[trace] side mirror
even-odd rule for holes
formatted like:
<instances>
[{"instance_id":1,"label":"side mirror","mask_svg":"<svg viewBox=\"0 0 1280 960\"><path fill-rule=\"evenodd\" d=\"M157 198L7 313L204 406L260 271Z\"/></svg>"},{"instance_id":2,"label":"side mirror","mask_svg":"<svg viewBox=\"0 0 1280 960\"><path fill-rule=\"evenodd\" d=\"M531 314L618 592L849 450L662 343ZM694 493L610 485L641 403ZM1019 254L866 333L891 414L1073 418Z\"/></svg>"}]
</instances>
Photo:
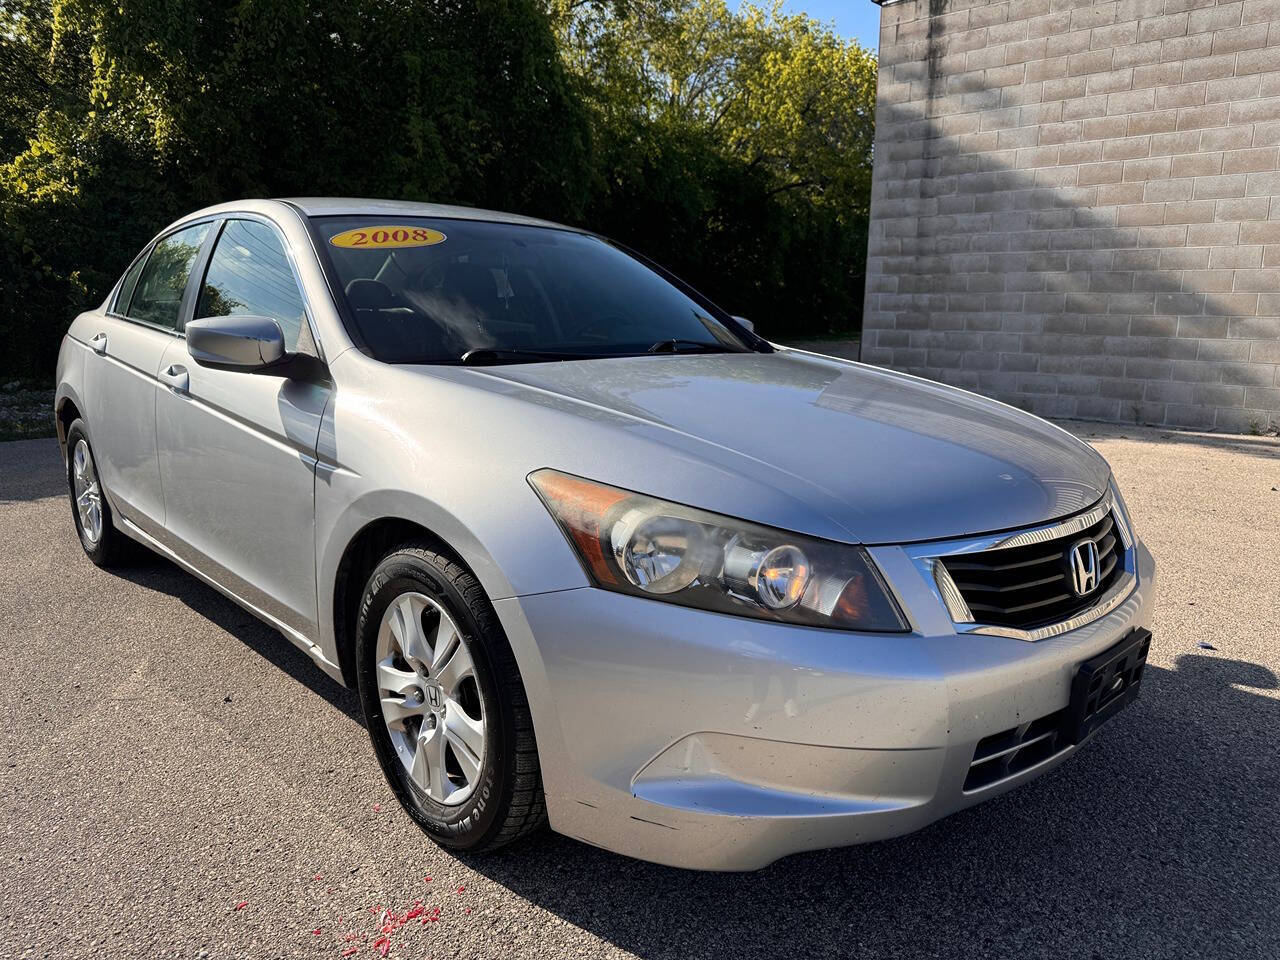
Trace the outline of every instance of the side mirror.
<instances>
[{"instance_id":1,"label":"side mirror","mask_svg":"<svg viewBox=\"0 0 1280 960\"><path fill-rule=\"evenodd\" d=\"M735 316L732 318L749 332L754 333L755 331L754 323L746 318L739 316Z\"/></svg>"},{"instance_id":2,"label":"side mirror","mask_svg":"<svg viewBox=\"0 0 1280 960\"><path fill-rule=\"evenodd\" d=\"M250 372L276 364L286 356L282 329L276 320L264 317L244 316L225 316L191 321L186 326L187 350L195 361L203 365L235 369Z\"/></svg>"}]
</instances>

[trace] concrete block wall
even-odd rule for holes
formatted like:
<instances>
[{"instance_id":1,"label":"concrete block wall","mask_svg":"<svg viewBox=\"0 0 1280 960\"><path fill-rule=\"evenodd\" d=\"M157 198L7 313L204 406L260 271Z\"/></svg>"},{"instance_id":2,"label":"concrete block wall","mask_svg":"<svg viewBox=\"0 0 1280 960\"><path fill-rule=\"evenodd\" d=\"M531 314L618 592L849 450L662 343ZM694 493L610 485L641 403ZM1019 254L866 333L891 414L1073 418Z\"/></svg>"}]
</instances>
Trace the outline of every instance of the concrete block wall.
<instances>
[{"instance_id":1,"label":"concrete block wall","mask_svg":"<svg viewBox=\"0 0 1280 960\"><path fill-rule=\"evenodd\" d=\"M1042 414L1250 433L1280 422L1280 0L897 0L882 7L876 153L862 359L977 391Z\"/></svg>"}]
</instances>

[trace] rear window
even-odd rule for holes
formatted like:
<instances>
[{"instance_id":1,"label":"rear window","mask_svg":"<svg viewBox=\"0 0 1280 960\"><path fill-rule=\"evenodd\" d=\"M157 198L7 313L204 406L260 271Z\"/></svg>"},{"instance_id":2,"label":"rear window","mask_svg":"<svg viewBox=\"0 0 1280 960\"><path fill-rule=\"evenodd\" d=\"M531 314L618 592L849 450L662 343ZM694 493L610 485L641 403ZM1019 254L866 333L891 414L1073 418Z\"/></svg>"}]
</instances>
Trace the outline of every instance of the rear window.
<instances>
[{"instance_id":1,"label":"rear window","mask_svg":"<svg viewBox=\"0 0 1280 960\"><path fill-rule=\"evenodd\" d=\"M355 334L375 358L392 363L456 362L473 351L492 352L506 362L630 355L662 351L744 351L749 348L703 304L647 265L601 239L566 230L475 221L374 217L314 217Z\"/></svg>"}]
</instances>

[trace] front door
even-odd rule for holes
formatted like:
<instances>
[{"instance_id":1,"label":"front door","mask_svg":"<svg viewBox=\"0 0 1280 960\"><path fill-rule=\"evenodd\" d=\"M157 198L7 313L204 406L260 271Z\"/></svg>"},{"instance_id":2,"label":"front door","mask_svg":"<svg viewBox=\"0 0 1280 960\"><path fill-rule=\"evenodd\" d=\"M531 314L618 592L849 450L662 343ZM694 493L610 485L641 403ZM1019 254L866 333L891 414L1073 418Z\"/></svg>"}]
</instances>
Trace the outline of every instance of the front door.
<instances>
[{"instance_id":1,"label":"front door","mask_svg":"<svg viewBox=\"0 0 1280 960\"><path fill-rule=\"evenodd\" d=\"M200 366L190 356L181 338L168 349L161 365L156 414L159 466L166 511L166 533L171 549L224 587L307 638L315 637L316 605L314 514L315 451L320 422L332 387L324 378L296 379L280 373L244 372ZM281 325L289 353L314 351L302 296L278 230L263 220L227 219L209 260L192 315L201 318L240 314L275 318Z\"/></svg>"}]
</instances>

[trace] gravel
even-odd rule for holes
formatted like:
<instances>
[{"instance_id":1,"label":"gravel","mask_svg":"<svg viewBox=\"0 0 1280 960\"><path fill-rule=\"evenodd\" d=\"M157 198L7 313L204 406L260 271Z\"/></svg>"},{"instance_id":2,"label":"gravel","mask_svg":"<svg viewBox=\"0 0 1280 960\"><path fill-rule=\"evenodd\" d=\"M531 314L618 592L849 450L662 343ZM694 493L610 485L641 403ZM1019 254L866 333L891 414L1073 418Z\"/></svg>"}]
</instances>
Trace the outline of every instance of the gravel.
<instances>
[{"instance_id":1,"label":"gravel","mask_svg":"<svg viewBox=\"0 0 1280 960\"><path fill-rule=\"evenodd\" d=\"M23 957L343 957L376 957L384 944L395 958L547 957L1221 957L1274 955L1280 927L1280 442L1074 424L1114 465L1137 525L1160 562L1161 594L1146 689L1078 758L1034 783L905 838L861 847L796 856L749 876L695 874L643 864L548 834L488 858L457 858L433 846L396 806L377 769L352 694L324 676L285 640L194 579L160 560L114 574L91 567L74 540L55 441L0 444L0 683L4 706L0 783L0 955ZM399 924L404 915L420 899L426 913Z\"/></svg>"}]
</instances>

